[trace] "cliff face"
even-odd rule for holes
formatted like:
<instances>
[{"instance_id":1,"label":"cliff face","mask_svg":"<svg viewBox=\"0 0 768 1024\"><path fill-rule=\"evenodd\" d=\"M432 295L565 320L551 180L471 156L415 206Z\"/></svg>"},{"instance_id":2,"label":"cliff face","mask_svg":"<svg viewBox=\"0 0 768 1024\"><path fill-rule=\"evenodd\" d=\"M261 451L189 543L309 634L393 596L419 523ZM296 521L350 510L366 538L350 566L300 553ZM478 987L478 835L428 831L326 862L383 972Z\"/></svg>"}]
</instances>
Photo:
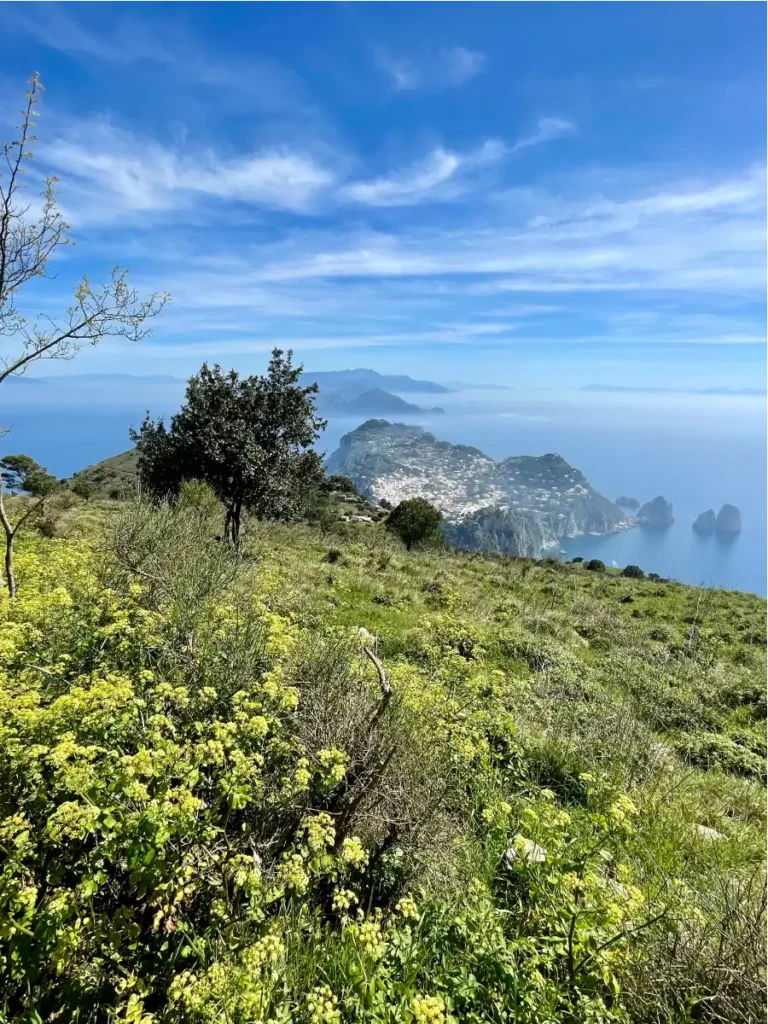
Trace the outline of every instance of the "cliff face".
<instances>
[{"instance_id":1,"label":"cliff face","mask_svg":"<svg viewBox=\"0 0 768 1024\"><path fill-rule=\"evenodd\" d=\"M674 522L671 503L662 496L659 496L646 503L639 509L637 517L641 526L657 528L662 528L670 525Z\"/></svg>"},{"instance_id":2,"label":"cliff face","mask_svg":"<svg viewBox=\"0 0 768 1024\"><path fill-rule=\"evenodd\" d=\"M535 557L544 549L556 546L560 539L585 534L606 534L633 524L618 507L591 488L584 475L558 455L509 457L498 463L476 448L440 441L421 428L371 419L341 439L340 446L328 459L328 472L347 474L361 491L376 501L385 499L395 505L408 497L423 496L443 512L445 535L458 546Z\"/></svg>"},{"instance_id":3,"label":"cliff face","mask_svg":"<svg viewBox=\"0 0 768 1024\"><path fill-rule=\"evenodd\" d=\"M715 530L716 522L716 515L713 509L708 509L697 517L693 524L693 529L697 532L703 534L710 534Z\"/></svg>"},{"instance_id":4,"label":"cliff face","mask_svg":"<svg viewBox=\"0 0 768 1024\"><path fill-rule=\"evenodd\" d=\"M733 505L725 504L721 509L717 516L716 523L716 528L719 533L728 534L735 534L741 532L741 518L739 509Z\"/></svg>"}]
</instances>

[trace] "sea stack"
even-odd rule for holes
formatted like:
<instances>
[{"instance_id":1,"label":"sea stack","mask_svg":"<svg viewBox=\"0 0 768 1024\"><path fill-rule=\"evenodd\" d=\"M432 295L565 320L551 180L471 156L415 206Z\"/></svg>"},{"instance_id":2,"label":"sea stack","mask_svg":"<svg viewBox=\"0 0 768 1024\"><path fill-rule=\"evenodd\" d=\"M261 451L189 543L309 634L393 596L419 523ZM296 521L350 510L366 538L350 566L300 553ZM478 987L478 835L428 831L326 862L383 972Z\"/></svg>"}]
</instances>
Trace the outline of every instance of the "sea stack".
<instances>
[{"instance_id":1,"label":"sea stack","mask_svg":"<svg viewBox=\"0 0 768 1024\"><path fill-rule=\"evenodd\" d=\"M718 533L726 535L734 535L741 532L741 516L738 508L729 504L725 504L721 509L717 516L715 526Z\"/></svg>"},{"instance_id":2,"label":"sea stack","mask_svg":"<svg viewBox=\"0 0 768 1024\"><path fill-rule=\"evenodd\" d=\"M666 528L674 522L672 511L672 505L662 496L658 496L646 503L639 509L637 518L641 526L656 528Z\"/></svg>"},{"instance_id":3,"label":"sea stack","mask_svg":"<svg viewBox=\"0 0 768 1024\"><path fill-rule=\"evenodd\" d=\"M693 530L702 535L708 535L713 533L716 527L717 518L713 509L708 509L697 517L693 524Z\"/></svg>"}]
</instances>

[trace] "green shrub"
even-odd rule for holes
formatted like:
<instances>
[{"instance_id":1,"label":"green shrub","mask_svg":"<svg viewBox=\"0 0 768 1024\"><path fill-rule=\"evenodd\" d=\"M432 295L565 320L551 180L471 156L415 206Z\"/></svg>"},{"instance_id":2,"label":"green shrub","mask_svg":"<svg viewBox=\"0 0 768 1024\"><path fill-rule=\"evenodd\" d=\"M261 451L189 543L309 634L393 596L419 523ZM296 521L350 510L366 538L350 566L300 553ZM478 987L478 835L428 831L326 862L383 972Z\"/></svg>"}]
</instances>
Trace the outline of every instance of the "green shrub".
<instances>
[{"instance_id":1,"label":"green shrub","mask_svg":"<svg viewBox=\"0 0 768 1024\"><path fill-rule=\"evenodd\" d=\"M622 576L634 579L645 579L645 572L637 565L629 564L622 571Z\"/></svg>"},{"instance_id":2,"label":"green shrub","mask_svg":"<svg viewBox=\"0 0 768 1024\"><path fill-rule=\"evenodd\" d=\"M602 560L594 558L590 560L586 565L587 569L594 572L605 572L606 568L605 564Z\"/></svg>"}]
</instances>

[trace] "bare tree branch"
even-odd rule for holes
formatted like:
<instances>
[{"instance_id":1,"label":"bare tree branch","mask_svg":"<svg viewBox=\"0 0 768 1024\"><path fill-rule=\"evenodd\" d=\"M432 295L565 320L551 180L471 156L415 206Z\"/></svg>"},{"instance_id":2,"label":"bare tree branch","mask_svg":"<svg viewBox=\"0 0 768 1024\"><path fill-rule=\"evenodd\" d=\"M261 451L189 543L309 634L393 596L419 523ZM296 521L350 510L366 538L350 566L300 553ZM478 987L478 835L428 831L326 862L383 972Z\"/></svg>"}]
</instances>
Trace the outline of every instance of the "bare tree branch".
<instances>
[{"instance_id":1,"label":"bare tree branch","mask_svg":"<svg viewBox=\"0 0 768 1024\"><path fill-rule=\"evenodd\" d=\"M27 164L33 157L31 146L36 140L34 133L34 113L43 90L37 72L31 79L17 139L1 146L0 177L0 338L10 339L10 347L17 345L15 353L0 355L0 384L9 376L22 374L36 361L46 359L72 359L85 344L95 345L107 337L120 337L137 342L150 333L147 323L161 311L168 300L168 295L155 293L142 300L128 282L128 271L115 266L105 284L94 286L86 276L76 288L73 303L61 317L39 315L31 321L20 311L17 300L20 289L36 278L47 277L48 264L59 248L71 244L66 224L57 205L55 176L45 179L39 210L31 215L32 205L20 202Z\"/></svg>"}]
</instances>

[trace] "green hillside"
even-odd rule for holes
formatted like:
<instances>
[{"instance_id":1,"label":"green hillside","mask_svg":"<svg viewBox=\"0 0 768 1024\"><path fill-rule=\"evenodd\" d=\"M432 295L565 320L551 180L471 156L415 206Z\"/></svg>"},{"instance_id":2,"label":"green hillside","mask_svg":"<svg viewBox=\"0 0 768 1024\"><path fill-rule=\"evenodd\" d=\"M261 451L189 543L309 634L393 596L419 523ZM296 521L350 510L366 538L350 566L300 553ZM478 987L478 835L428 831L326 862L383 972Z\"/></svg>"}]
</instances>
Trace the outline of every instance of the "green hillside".
<instances>
[{"instance_id":1,"label":"green hillside","mask_svg":"<svg viewBox=\"0 0 768 1024\"><path fill-rule=\"evenodd\" d=\"M71 479L71 486L80 481L88 481L94 485L98 496L115 499L133 495L136 491L137 469L138 460L136 450L132 449L112 457L108 458L73 475Z\"/></svg>"},{"instance_id":2,"label":"green hillside","mask_svg":"<svg viewBox=\"0 0 768 1024\"><path fill-rule=\"evenodd\" d=\"M17 602L0 598L0 1020L178 1022L457 1022L757 1021L764 1016L765 908L765 602L755 596L624 577L615 571L430 549L408 553L380 524L288 525L248 522L240 558L213 538L220 530L220 512L199 501L170 508L80 502L64 514L52 539L29 534L19 540Z\"/></svg>"}]
</instances>

